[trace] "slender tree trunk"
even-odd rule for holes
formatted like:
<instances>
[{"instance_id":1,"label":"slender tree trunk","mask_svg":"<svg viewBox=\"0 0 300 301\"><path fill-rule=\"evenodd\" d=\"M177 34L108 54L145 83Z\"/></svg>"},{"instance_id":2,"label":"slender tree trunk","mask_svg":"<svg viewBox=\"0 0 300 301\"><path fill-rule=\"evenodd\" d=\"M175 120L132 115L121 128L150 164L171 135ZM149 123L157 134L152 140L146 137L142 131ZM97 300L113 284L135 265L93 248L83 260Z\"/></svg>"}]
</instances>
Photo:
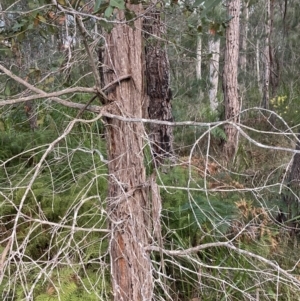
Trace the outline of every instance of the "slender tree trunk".
<instances>
[{"instance_id":1,"label":"slender tree trunk","mask_svg":"<svg viewBox=\"0 0 300 301\"><path fill-rule=\"evenodd\" d=\"M152 300L154 286L152 276L152 269L149 254L145 248L149 243L150 212L149 196L146 179L143 154L143 144L144 128L142 123L128 123L114 119L108 119L106 124L109 161L109 172L110 176L109 187L109 201L108 208L111 231L110 251L111 261L111 271L114 301L148 301ZM104 54L104 75L105 84L112 82L121 76L131 74L131 78L122 81L106 95L111 103L107 104L107 110L114 114L131 117L142 118L142 110L144 94L144 74L142 58L143 49L142 36L142 18L137 18L132 26L123 22L117 23L106 39L108 46ZM127 4L127 8L139 15L142 13L142 6ZM124 12L120 11L116 13L116 21L124 19Z\"/></svg>"},{"instance_id":2,"label":"slender tree trunk","mask_svg":"<svg viewBox=\"0 0 300 301\"><path fill-rule=\"evenodd\" d=\"M227 9L228 15L232 16L232 18L228 25L226 32L226 37L225 60L223 75L223 86L225 110L225 116L226 120L230 120L232 122L238 122L239 118L238 116L240 108L238 90L238 83L237 79L238 67L239 45L239 22L240 4L240 0L227 0ZM224 146L224 155L229 161L235 155L238 141L238 132L236 128L229 124L225 124L225 132L227 136L227 140Z\"/></svg>"},{"instance_id":3,"label":"slender tree trunk","mask_svg":"<svg viewBox=\"0 0 300 301\"><path fill-rule=\"evenodd\" d=\"M220 47L220 39L214 35L210 35L209 46L209 53L211 54L210 63L210 87L209 91L210 107L212 111L216 111L218 106L217 94L218 90L219 70Z\"/></svg>"},{"instance_id":4,"label":"slender tree trunk","mask_svg":"<svg viewBox=\"0 0 300 301\"><path fill-rule=\"evenodd\" d=\"M145 49L146 71L145 69L148 100L148 114L150 119L155 119L165 121L173 121L171 102L170 77L170 67L166 48L162 40L164 38L165 30L165 26L161 20L160 11L154 8L145 15L144 25L146 44ZM173 156L173 131L172 127L164 125L152 124L149 126L152 149L156 165L161 164L164 158Z\"/></svg>"},{"instance_id":5,"label":"slender tree trunk","mask_svg":"<svg viewBox=\"0 0 300 301\"><path fill-rule=\"evenodd\" d=\"M260 48L259 39L257 39L255 47L256 53L256 74L257 82L257 86L259 90L262 96L261 78L260 73Z\"/></svg>"},{"instance_id":6,"label":"slender tree trunk","mask_svg":"<svg viewBox=\"0 0 300 301\"><path fill-rule=\"evenodd\" d=\"M200 35L198 35L197 40L196 60L196 76L198 80L200 80L202 75L202 71L201 67L202 61L202 39Z\"/></svg>"},{"instance_id":7,"label":"slender tree trunk","mask_svg":"<svg viewBox=\"0 0 300 301\"><path fill-rule=\"evenodd\" d=\"M270 0L266 0L265 5L266 3L265 12L266 10L265 29L265 37L264 58L264 67L263 88L263 108L269 108L269 99L270 97L269 93L270 73L270 28L271 30L270 21Z\"/></svg>"},{"instance_id":8,"label":"slender tree trunk","mask_svg":"<svg viewBox=\"0 0 300 301\"><path fill-rule=\"evenodd\" d=\"M270 0L270 28L269 47L270 67L270 84L271 90L270 90L272 98L274 95L275 97L279 84L279 76L280 70L279 61L277 55L279 55L275 53L274 48L272 45L272 35L273 31L274 15L274 10L275 2L274 0Z\"/></svg>"}]
</instances>

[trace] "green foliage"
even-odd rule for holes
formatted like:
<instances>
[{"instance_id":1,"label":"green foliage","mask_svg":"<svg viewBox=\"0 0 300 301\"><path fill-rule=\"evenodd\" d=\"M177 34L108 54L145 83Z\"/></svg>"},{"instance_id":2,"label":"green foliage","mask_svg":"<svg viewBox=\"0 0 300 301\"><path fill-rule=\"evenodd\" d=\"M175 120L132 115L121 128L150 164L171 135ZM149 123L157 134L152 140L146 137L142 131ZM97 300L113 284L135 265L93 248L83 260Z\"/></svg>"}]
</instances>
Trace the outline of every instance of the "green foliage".
<instances>
[{"instance_id":1,"label":"green foliage","mask_svg":"<svg viewBox=\"0 0 300 301\"><path fill-rule=\"evenodd\" d=\"M211 133L212 137L216 139L220 139L226 141L227 139L227 137L225 133L224 129L218 126L213 128L212 127Z\"/></svg>"},{"instance_id":2,"label":"green foliage","mask_svg":"<svg viewBox=\"0 0 300 301\"><path fill-rule=\"evenodd\" d=\"M109 5L106 9L104 13L105 17L109 18L112 14L114 10L114 9L118 9L123 10L125 9L125 4L124 0L111 0L109 1Z\"/></svg>"},{"instance_id":3,"label":"green foliage","mask_svg":"<svg viewBox=\"0 0 300 301\"><path fill-rule=\"evenodd\" d=\"M200 225L210 228L215 228L215 230L219 230L221 234L225 234L228 230L230 226L230 222L235 216L234 214L236 210L235 206L232 200L225 200L217 196L212 196L208 198L203 193L203 197L198 194L194 198L187 203L182 206L181 209L183 211L189 211L194 220L194 224L197 228Z\"/></svg>"},{"instance_id":4,"label":"green foliage","mask_svg":"<svg viewBox=\"0 0 300 301\"><path fill-rule=\"evenodd\" d=\"M175 237L171 238L177 241L181 247L188 247L192 245L197 245L198 241L201 236L203 240L206 234L211 235L223 235L228 231L230 224L236 213L236 207L234 203L235 199L229 195L225 199L219 194L208 194L204 192L197 192L178 189L167 192L166 190L161 192L164 206L164 212L163 214L166 218L165 222L174 232ZM164 185L168 186L187 187L189 180L189 175L188 170L176 166L169 175L161 175ZM203 180L192 170L193 177L198 181L192 185L191 189L203 186Z\"/></svg>"},{"instance_id":5,"label":"green foliage","mask_svg":"<svg viewBox=\"0 0 300 301\"><path fill-rule=\"evenodd\" d=\"M76 227L84 229L99 229L106 228L106 218L103 212L106 206L104 201L107 195L107 168L103 163L98 153L105 155L105 144L100 133L102 125L95 123L89 126L85 125L76 125L70 135L56 145L43 164L39 175L23 201L23 197L34 170L48 146L58 136L65 126L65 116L75 112L71 110L60 111L54 110L48 112L44 122L37 131L31 133L27 127L19 127L20 118L12 112L4 118L5 128L0 133L0 183L1 187L0 198L0 221L3 226L3 232L2 239L8 238L14 226L18 211L24 218L19 217L16 237L18 244L23 246L24 264L36 263L34 267L56 256L58 261L64 262L67 257L71 262L86 267L88 274L82 273L80 283L69 279L71 274L70 270L64 273L64 269L59 268L58 277L54 282L59 291L43 287L42 280L37 284L35 291L35 300L57 300L57 294L61 295L61 300L98 300L102 293L97 295L86 292L96 290L95 282L100 291L107 285L106 291L109 291L109 280L102 278L101 283L96 277L97 273L93 273L107 260L107 253L108 243L99 232L79 230L72 234L71 226L75 223ZM8 275L4 275L1 290L1 296L10 295L10 279ZM35 281L34 276L40 271L29 267L26 271L27 284L32 285ZM17 289L12 300L21 301L24 297L24 292L21 285L17 284ZM11 265L10 272L15 273L18 269L16 265ZM59 253L65 246L66 241L69 241L69 247L64 249L63 253ZM50 223L55 223L58 228L54 227Z\"/></svg>"},{"instance_id":6,"label":"green foliage","mask_svg":"<svg viewBox=\"0 0 300 301\"><path fill-rule=\"evenodd\" d=\"M298 95L298 93L293 95L290 93L288 93L284 95L278 95L271 99L270 100L270 104L276 113L281 117L291 126L297 125L300 123L299 110L298 110L300 102L300 98ZM281 127L284 124L280 123ZM277 122L279 125L279 120Z\"/></svg>"},{"instance_id":7,"label":"green foliage","mask_svg":"<svg viewBox=\"0 0 300 301\"><path fill-rule=\"evenodd\" d=\"M37 286L35 291L34 298L35 301L50 301L54 300L69 301L77 301L81 300L92 301L107 300L106 297L101 298L99 294L87 290L91 283L93 284L95 291L105 291L106 295L110 293L109 288L109 280L103 278L95 273L82 274L74 269L67 267L62 268L57 268L53 270L52 277L43 284ZM16 301L24 300L24 292L20 289L15 296L11 296L11 300ZM5 290L0 290L1 295L8 294ZM34 280L30 277L29 275L29 280Z\"/></svg>"},{"instance_id":8,"label":"green foliage","mask_svg":"<svg viewBox=\"0 0 300 301\"><path fill-rule=\"evenodd\" d=\"M207 243L223 241L237 236L235 243L238 247L272 260L280 260L281 254L286 246L285 244L280 244L281 235L280 228L274 224L274 220L270 217L270 213L276 203L266 200L269 209L262 208L260 203L251 201L239 200L237 193L216 193L212 194L192 190L203 186L203 179L199 176L194 168L174 167L172 173L160 175L166 189L161 192L163 203L163 223L166 227L164 234L165 246L171 249L182 250ZM179 292L182 299L195 297L195 291L200 298L205 296L205 300L223 299L225 295L234 300L249 300L249 296L256 293L256 287L259 282L263 291L276 295L276 284L271 280L265 282L255 270L266 268L262 262L231 251L223 247L216 247L202 250L191 256L184 256L176 259L164 256L166 272L174 279L174 283L170 280L169 285ZM202 262L201 269L201 285L204 289L199 293L197 273L199 272L195 262ZM281 290L289 294L294 295L293 290L284 285ZM189 191L185 189L170 189L169 187L190 187ZM218 290L221 281L224 285L223 290ZM220 179L221 175L214 175L215 180ZM284 265L291 267L285 260ZM235 184L232 178L231 187Z\"/></svg>"}]
</instances>

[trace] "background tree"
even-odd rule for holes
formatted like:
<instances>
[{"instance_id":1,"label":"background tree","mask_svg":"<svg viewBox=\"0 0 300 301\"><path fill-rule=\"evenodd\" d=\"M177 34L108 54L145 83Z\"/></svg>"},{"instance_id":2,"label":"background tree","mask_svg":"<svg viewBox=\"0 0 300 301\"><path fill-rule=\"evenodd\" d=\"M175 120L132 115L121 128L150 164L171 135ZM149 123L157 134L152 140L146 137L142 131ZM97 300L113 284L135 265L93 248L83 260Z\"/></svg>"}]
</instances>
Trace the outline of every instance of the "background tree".
<instances>
[{"instance_id":1,"label":"background tree","mask_svg":"<svg viewBox=\"0 0 300 301\"><path fill-rule=\"evenodd\" d=\"M197 43L196 60L196 76L198 80L200 80L202 76L202 65L202 42L201 35L199 35L197 39ZM201 26L200 24L199 26Z\"/></svg>"},{"instance_id":2,"label":"background tree","mask_svg":"<svg viewBox=\"0 0 300 301\"><path fill-rule=\"evenodd\" d=\"M211 53L210 66L210 81L211 87L209 91L210 106L212 110L213 111L217 111L216 110L218 106L217 94L218 90L219 70L220 47L220 41L219 37L216 36L215 33L211 33L211 36L209 42L209 52Z\"/></svg>"},{"instance_id":3,"label":"background tree","mask_svg":"<svg viewBox=\"0 0 300 301\"><path fill-rule=\"evenodd\" d=\"M170 69L167 51L164 40L166 34L165 23L161 20L160 11L156 8L157 2L155 1L147 10L144 21L144 35L146 40L145 49L145 58L146 64L145 68L147 91L148 98L146 102L147 106L147 112L150 119L153 119L165 121L173 121L171 102L172 95L170 85ZM167 125L155 124L150 124L149 128L152 150L155 162L157 166L163 162L164 157L170 157L174 155L173 150L173 128Z\"/></svg>"},{"instance_id":4,"label":"background tree","mask_svg":"<svg viewBox=\"0 0 300 301\"><path fill-rule=\"evenodd\" d=\"M264 55L264 67L263 88L263 107L265 108L269 108L269 103L270 93L269 89L270 81L270 60L271 62L270 55L270 49L271 51L270 43L271 23L271 19L270 0L266 1L266 6L265 10L266 14L265 29L265 43L263 55Z\"/></svg>"},{"instance_id":5,"label":"background tree","mask_svg":"<svg viewBox=\"0 0 300 301\"><path fill-rule=\"evenodd\" d=\"M220 70L219 66L220 56L220 43L221 45L220 36L220 21L218 22L214 22L209 25L209 30L208 51L210 56L209 67L209 72L210 86L209 93L210 107L213 112L216 112L219 104L217 97L218 91L218 87ZM220 5L212 9L212 14L216 17L222 18L222 9Z\"/></svg>"},{"instance_id":6,"label":"background tree","mask_svg":"<svg viewBox=\"0 0 300 301\"><path fill-rule=\"evenodd\" d=\"M231 19L226 30L226 36L225 59L223 74L223 89L224 95L225 115L225 119L233 122L238 122L239 118L240 105L239 101L237 76L238 70L239 44L239 24L240 4L240 0L231 0L227 2L227 12ZM225 132L227 136L227 139L224 145L224 154L229 159L235 155L237 149L238 137L238 132L236 127L231 124L225 124Z\"/></svg>"}]
</instances>

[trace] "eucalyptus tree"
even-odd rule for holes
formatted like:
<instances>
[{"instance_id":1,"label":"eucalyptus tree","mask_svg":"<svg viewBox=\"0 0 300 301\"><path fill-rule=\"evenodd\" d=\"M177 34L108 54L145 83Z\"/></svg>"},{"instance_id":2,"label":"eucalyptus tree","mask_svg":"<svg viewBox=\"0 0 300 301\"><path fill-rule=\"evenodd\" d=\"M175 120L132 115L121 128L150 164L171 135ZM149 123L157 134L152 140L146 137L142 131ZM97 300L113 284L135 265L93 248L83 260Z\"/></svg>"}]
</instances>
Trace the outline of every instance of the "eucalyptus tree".
<instances>
[{"instance_id":1,"label":"eucalyptus tree","mask_svg":"<svg viewBox=\"0 0 300 301\"><path fill-rule=\"evenodd\" d=\"M211 32L211 36L209 42L209 51L211 55L210 62L210 87L209 91L210 107L212 111L216 111L218 106L218 101L217 96L219 79L219 75L220 69L219 71L220 50L220 37L216 36L214 32Z\"/></svg>"},{"instance_id":2,"label":"eucalyptus tree","mask_svg":"<svg viewBox=\"0 0 300 301\"><path fill-rule=\"evenodd\" d=\"M224 145L224 154L229 159L235 155L237 149L238 137L238 132L236 127L231 123L236 123L239 121L240 101L239 103L238 83L237 79L238 73L239 41L239 29L240 7L240 0L226 0L227 12L231 19L226 30L226 35L225 58L223 74L223 87L225 111L225 119L231 122L225 125L225 132L227 136L227 139Z\"/></svg>"},{"instance_id":3,"label":"eucalyptus tree","mask_svg":"<svg viewBox=\"0 0 300 301\"><path fill-rule=\"evenodd\" d=\"M109 218L111 231L110 251L112 270L112 280L114 295L114 300L152 300L154 284L152 273L152 265L146 248L151 240L151 199L149 193L150 181L147 182L146 171L144 164L143 147L143 137L145 130L142 123L129 123L113 118L107 118L106 123L109 158L109 171L110 175L109 190ZM108 92L106 103L108 112L117 116L143 118L143 104L145 97L143 59L143 36L142 31L143 23L141 17L143 13L142 4L127 4L126 8L137 16L133 26L121 22L124 18L124 12L120 11L116 14L116 23L110 33L106 37L107 47L104 54L104 66L109 69L104 74L104 85L116 81L123 76L127 76L126 80L120 82L113 90Z\"/></svg>"}]
</instances>

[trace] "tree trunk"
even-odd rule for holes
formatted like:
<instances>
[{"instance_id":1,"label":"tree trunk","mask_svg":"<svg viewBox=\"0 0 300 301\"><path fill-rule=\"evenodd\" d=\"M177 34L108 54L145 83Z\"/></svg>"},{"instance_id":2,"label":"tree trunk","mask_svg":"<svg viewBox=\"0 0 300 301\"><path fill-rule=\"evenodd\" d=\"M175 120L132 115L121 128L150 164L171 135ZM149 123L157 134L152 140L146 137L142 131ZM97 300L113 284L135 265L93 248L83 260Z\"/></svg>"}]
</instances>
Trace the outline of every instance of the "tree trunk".
<instances>
[{"instance_id":1,"label":"tree trunk","mask_svg":"<svg viewBox=\"0 0 300 301\"><path fill-rule=\"evenodd\" d=\"M144 248L149 244L150 206L143 155L143 142L144 128L142 123L128 123L114 119L108 119L106 124L109 163L109 194L108 213L111 230L110 252L111 260L111 271L114 301L152 301L153 291L152 267L149 254ZM104 79L106 85L124 75L132 74L130 79L122 81L106 95L111 104L107 104L107 110L111 113L129 117L142 118L142 112L143 100L145 95L143 77L144 73L142 61L143 46L142 39L142 18L137 18L134 22L134 27L123 22L117 23L106 39L108 45L104 55ZM142 13L142 6L127 4L127 8L139 15ZM119 11L116 15L116 21L124 20L124 11Z\"/></svg>"},{"instance_id":2,"label":"tree trunk","mask_svg":"<svg viewBox=\"0 0 300 301\"><path fill-rule=\"evenodd\" d=\"M274 48L271 41L272 39L273 28L274 20L274 10L275 2L274 0L270 0L270 28L269 47L270 67L270 76L271 96L273 97L275 96L279 85L279 72L280 74L279 66L280 66L278 57L278 51L277 54L274 52Z\"/></svg>"},{"instance_id":3,"label":"tree trunk","mask_svg":"<svg viewBox=\"0 0 300 301\"><path fill-rule=\"evenodd\" d=\"M256 55L256 70L257 86L260 93L261 96L262 94L262 87L261 83L260 68L260 50L259 39L257 39L255 47Z\"/></svg>"},{"instance_id":4,"label":"tree trunk","mask_svg":"<svg viewBox=\"0 0 300 301\"><path fill-rule=\"evenodd\" d=\"M264 79L263 86L263 108L269 109L269 92L270 72L270 31L271 27L270 22L270 0L265 1L266 7L265 32L265 37L264 58L264 74L263 81Z\"/></svg>"},{"instance_id":5,"label":"tree trunk","mask_svg":"<svg viewBox=\"0 0 300 301\"><path fill-rule=\"evenodd\" d=\"M225 116L226 120L230 120L232 122L238 122L239 118L238 116L240 108L238 90L238 83L237 79L238 67L239 43L239 22L240 4L240 0L227 0L227 7L228 15L232 17L232 18L228 25L226 32L226 38L225 59L223 75L223 86L225 110ZM238 139L238 131L233 125L227 124L225 126L225 132L227 136L227 140L224 146L224 154L227 159L232 159L236 152Z\"/></svg>"},{"instance_id":6,"label":"tree trunk","mask_svg":"<svg viewBox=\"0 0 300 301\"><path fill-rule=\"evenodd\" d=\"M165 121L173 121L171 102L170 77L170 67L166 48L162 40L164 38L165 30L165 26L161 20L160 11L154 8L145 15L144 26L146 44L145 49L146 71L145 69L148 100L148 114L150 119L155 119ZM152 152L157 166L162 163L164 158L173 156L173 131L172 127L166 125L150 124L149 128L151 132L149 136L151 140Z\"/></svg>"},{"instance_id":7,"label":"tree trunk","mask_svg":"<svg viewBox=\"0 0 300 301\"><path fill-rule=\"evenodd\" d=\"M210 107L212 111L216 111L218 106L217 95L218 90L219 70L220 47L220 39L214 35L210 35L209 46L209 53L211 54L210 65L210 86L209 95L210 103Z\"/></svg>"},{"instance_id":8,"label":"tree trunk","mask_svg":"<svg viewBox=\"0 0 300 301\"><path fill-rule=\"evenodd\" d=\"M201 67L202 61L202 39L200 35L200 33L197 38L197 43L196 60L196 76L198 80L200 80L202 75L202 71Z\"/></svg>"}]
</instances>

